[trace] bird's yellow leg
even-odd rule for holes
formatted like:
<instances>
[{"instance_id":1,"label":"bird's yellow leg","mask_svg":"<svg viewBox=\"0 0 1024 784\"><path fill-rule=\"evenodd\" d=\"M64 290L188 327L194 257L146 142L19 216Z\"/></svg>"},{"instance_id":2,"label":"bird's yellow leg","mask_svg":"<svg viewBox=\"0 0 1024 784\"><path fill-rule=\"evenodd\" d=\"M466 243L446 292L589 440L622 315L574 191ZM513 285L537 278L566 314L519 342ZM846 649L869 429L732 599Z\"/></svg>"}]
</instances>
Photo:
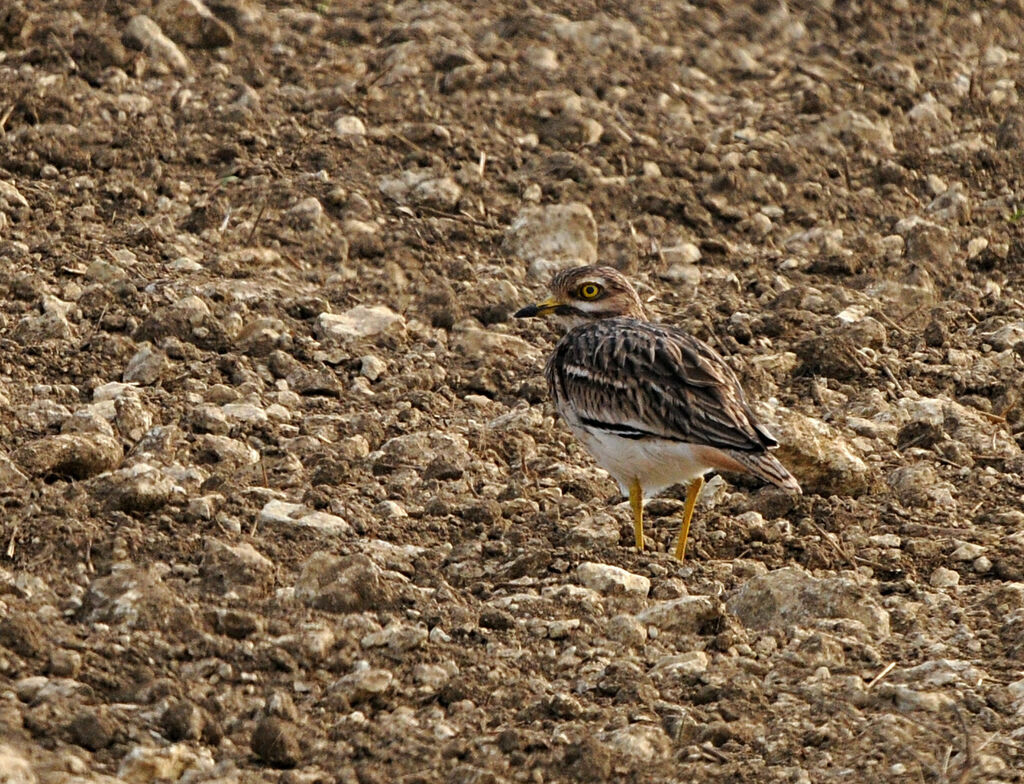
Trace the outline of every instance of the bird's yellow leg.
<instances>
[{"instance_id":1,"label":"bird's yellow leg","mask_svg":"<svg viewBox=\"0 0 1024 784\"><path fill-rule=\"evenodd\" d=\"M629 499L634 518L634 526L636 547L639 551L643 551L644 547L643 518L643 492L640 484L638 480L634 479L629 486Z\"/></svg>"},{"instance_id":2,"label":"bird's yellow leg","mask_svg":"<svg viewBox=\"0 0 1024 784\"><path fill-rule=\"evenodd\" d=\"M684 509L682 525L676 547L675 552L675 557L681 561L684 559L688 534L692 517L696 502L703 487L704 481L703 477L698 477L692 481L688 487L687 495Z\"/></svg>"}]
</instances>

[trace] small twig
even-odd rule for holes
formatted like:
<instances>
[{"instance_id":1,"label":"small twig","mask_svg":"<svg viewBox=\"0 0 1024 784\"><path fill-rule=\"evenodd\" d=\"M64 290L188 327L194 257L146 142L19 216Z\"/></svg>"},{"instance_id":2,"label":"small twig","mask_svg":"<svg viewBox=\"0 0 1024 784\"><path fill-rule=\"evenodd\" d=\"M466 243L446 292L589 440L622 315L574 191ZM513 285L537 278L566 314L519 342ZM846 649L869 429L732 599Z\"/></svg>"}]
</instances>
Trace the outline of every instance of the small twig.
<instances>
[{"instance_id":1,"label":"small twig","mask_svg":"<svg viewBox=\"0 0 1024 784\"><path fill-rule=\"evenodd\" d=\"M246 240L245 244L250 245L259 224L264 214L267 204L266 198L264 198L261 204L260 209L254 221Z\"/></svg>"},{"instance_id":2,"label":"small twig","mask_svg":"<svg viewBox=\"0 0 1024 784\"><path fill-rule=\"evenodd\" d=\"M13 559L15 551L15 543L19 528L18 523L15 523L12 530L10 539L7 548L6 553L7 559Z\"/></svg>"},{"instance_id":3,"label":"small twig","mask_svg":"<svg viewBox=\"0 0 1024 784\"><path fill-rule=\"evenodd\" d=\"M5 132L6 124L14 110L14 104L11 104L4 112L0 117L0 132Z\"/></svg>"},{"instance_id":4,"label":"small twig","mask_svg":"<svg viewBox=\"0 0 1024 784\"><path fill-rule=\"evenodd\" d=\"M896 662L890 662L886 667L875 676L866 686L866 690L870 690L893 670L896 666Z\"/></svg>"},{"instance_id":5,"label":"small twig","mask_svg":"<svg viewBox=\"0 0 1024 784\"><path fill-rule=\"evenodd\" d=\"M104 306L99 316L94 323L89 335L79 344L78 350L80 351L88 347L99 328L101 323L107 312L109 305L104 305Z\"/></svg>"},{"instance_id":6,"label":"small twig","mask_svg":"<svg viewBox=\"0 0 1024 784\"><path fill-rule=\"evenodd\" d=\"M77 63L61 43L55 34L51 33L50 39L59 52L65 57L70 67L70 70L74 73L79 71L79 67Z\"/></svg>"},{"instance_id":7,"label":"small twig","mask_svg":"<svg viewBox=\"0 0 1024 784\"><path fill-rule=\"evenodd\" d=\"M973 762L973 755L968 727L961 711L957 705L953 703L952 708L964 737L964 747L963 751L964 759L959 779L960 784L964 784L968 779Z\"/></svg>"},{"instance_id":8,"label":"small twig","mask_svg":"<svg viewBox=\"0 0 1024 784\"><path fill-rule=\"evenodd\" d=\"M901 394L904 392L902 385L889 367L883 363L880 364L883 374L887 376L893 383Z\"/></svg>"},{"instance_id":9,"label":"small twig","mask_svg":"<svg viewBox=\"0 0 1024 784\"><path fill-rule=\"evenodd\" d=\"M909 335L910 332L889 316L880 309L875 309L874 314L878 316L889 325L905 336Z\"/></svg>"},{"instance_id":10,"label":"small twig","mask_svg":"<svg viewBox=\"0 0 1024 784\"><path fill-rule=\"evenodd\" d=\"M405 144L414 150L424 155L429 155L428 151L421 146L415 143L402 134L392 131L390 136Z\"/></svg>"},{"instance_id":11,"label":"small twig","mask_svg":"<svg viewBox=\"0 0 1024 784\"><path fill-rule=\"evenodd\" d=\"M452 213L448 212L424 205L418 205L419 210L432 216L465 221L484 228L494 230L496 227L491 224L468 215L463 212L457 213Z\"/></svg>"}]
</instances>

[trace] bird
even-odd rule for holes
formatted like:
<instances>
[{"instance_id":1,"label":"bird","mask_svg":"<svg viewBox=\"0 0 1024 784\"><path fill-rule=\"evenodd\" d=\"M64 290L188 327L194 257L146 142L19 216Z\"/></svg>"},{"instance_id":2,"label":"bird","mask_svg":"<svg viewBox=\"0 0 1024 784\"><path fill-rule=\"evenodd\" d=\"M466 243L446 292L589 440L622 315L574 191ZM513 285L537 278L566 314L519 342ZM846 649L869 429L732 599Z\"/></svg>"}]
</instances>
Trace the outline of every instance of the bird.
<instances>
[{"instance_id":1,"label":"bird","mask_svg":"<svg viewBox=\"0 0 1024 784\"><path fill-rule=\"evenodd\" d=\"M554 317L567 328L545 366L545 377L558 414L597 462L617 483L632 508L636 549L644 549L643 518L644 502L672 485L687 483L687 494L674 556L684 561L691 518L707 473L714 470L750 474L795 494L802 493L798 481L770 451L779 445L771 433L759 423L733 370L713 347L678 327L650 321L636 290L620 272L611 266L588 265L566 268L552 275L549 298L516 311L515 318Z\"/></svg>"}]
</instances>

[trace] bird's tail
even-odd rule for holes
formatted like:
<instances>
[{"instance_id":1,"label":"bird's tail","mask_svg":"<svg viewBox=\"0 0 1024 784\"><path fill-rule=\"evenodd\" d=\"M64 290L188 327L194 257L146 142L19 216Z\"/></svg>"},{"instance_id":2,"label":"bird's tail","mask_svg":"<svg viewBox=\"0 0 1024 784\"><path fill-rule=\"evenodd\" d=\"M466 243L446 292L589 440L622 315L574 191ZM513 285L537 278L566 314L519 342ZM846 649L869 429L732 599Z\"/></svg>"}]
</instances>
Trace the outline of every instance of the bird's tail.
<instances>
[{"instance_id":1,"label":"bird's tail","mask_svg":"<svg viewBox=\"0 0 1024 784\"><path fill-rule=\"evenodd\" d=\"M754 453L735 450L729 450L728 455L743 467L745 471L788 491L800 494L802 493L800 485L790 472L783 466L781 462L768 452Z\"/></svg>"}]
</instances>

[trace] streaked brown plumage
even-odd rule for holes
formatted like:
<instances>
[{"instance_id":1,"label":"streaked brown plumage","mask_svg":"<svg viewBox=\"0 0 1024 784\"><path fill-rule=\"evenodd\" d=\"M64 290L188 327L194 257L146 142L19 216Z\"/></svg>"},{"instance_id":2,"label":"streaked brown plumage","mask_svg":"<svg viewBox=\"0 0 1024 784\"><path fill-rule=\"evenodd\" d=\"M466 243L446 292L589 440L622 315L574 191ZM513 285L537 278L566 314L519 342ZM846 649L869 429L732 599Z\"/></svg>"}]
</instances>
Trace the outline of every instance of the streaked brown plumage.
<instances>
[{"instance_id":1,"label":"streaked brown plumage","mask_svg":"<svg viewBox=\"0 0 1024 784\"><path fill-rule=\"evenodd\" d=\"M552 314L569 322L570 328L556 346L545 372L557 410L603 468L617 480L633 506L638 548L642 548L642 501L674 483L691 483L676 555L683 557L689 520L705 472L711 469L749 473L798 494L800 485L769 451L778 443L756 420L736 376L718 353L705 343L675 327L649 322L635 289L614 268L600 266L585 266L562 271L552 278L550 299L518 311L518 317Z\"/></svg>"}]
</instances>

